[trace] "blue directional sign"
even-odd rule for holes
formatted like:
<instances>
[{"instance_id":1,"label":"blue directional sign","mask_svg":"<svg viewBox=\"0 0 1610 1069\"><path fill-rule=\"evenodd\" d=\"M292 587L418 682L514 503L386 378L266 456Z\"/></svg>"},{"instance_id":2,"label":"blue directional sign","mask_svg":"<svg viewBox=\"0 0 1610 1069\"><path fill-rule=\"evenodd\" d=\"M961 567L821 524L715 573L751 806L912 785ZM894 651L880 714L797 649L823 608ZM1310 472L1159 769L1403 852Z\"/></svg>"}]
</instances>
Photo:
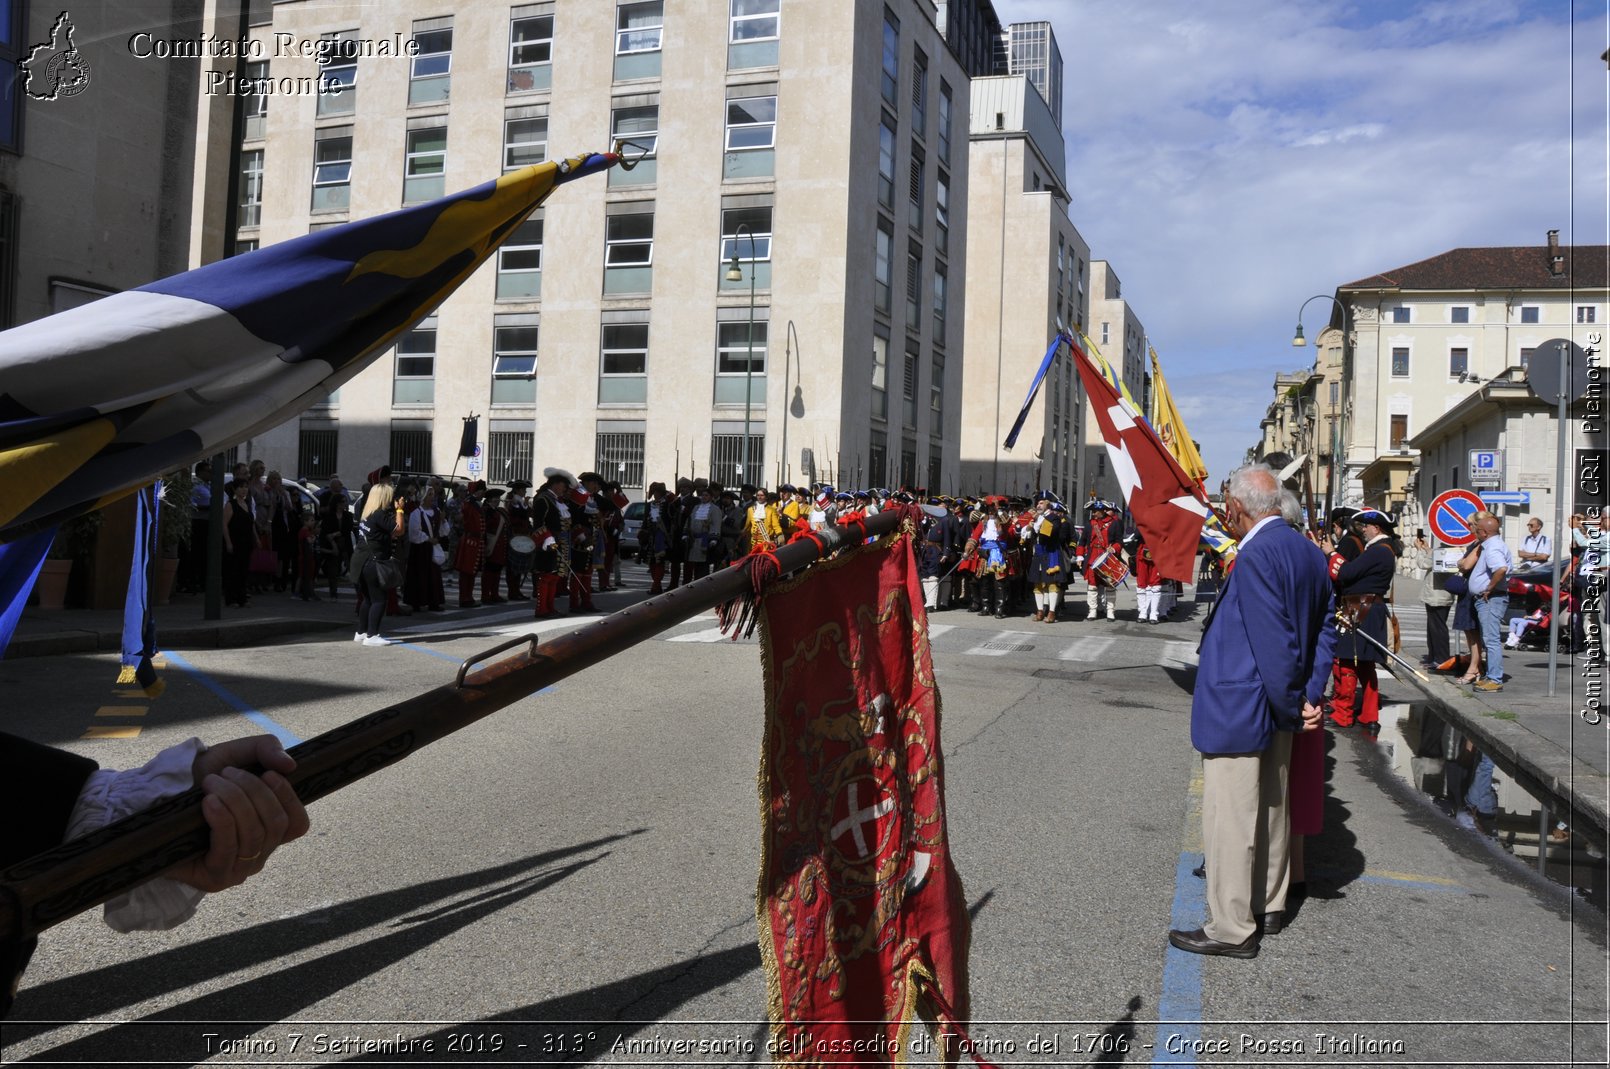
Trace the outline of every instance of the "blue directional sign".
<instances>
[{"instance_id":1,"label":"blue directional sign","mask_svg":"<svg viewBox=\"0 0 1610 1069\"><path fill-rule=\"evenodd\" d=\"M1530 491L1482 491L1479 495L1483 502L1490 505L1510 505L1527 506L1530 502Z\"/></svg>"}]
</instances>

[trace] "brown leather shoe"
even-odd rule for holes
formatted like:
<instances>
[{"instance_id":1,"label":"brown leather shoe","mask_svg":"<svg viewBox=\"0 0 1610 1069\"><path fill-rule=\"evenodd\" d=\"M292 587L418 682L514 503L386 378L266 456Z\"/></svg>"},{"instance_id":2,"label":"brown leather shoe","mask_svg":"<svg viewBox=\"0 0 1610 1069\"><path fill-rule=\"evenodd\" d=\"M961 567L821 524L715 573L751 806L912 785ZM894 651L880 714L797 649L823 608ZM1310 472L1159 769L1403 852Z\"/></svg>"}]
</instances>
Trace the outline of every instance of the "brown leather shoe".
<instances>
[{"instance_id":1,"label":"brown leather shoe","mask_svg":"<svg viewBox=\"0 0 1610 1069\"><path fill-rule=\"evenodd\" d=\"M1035 611L1032 619L1036 622L1041 622L1046 618L1046 613L1044 609Z\"/></svg>"},{"instance_id":2,"label":"brown leather shoe","mask_svg":"<svg viewBox=\"0 0 1610 1069\"><path fill-rule=\"evenodd\" d=\"M1259 936L1256 931L1243 942L1234 944L1222 942L1206 936L1204 929L1192 930L1170 930L1168 934L1169 943L1174 947L1190 953L1215 956L1225 956L1249 959L1257 957L1259 947Z\"/></svg>"},{"instance_id":3,"label":"brown leather shoe","mask_svg":"<svg viewBox=\"0 0 1610 1069\"><path fill-rule=\"evenodd\" d=\"M1048 611L1045 616L1044 622L1049 623L1053 623L1057 622L1057 614L1053 611Z\"/></svg>"}]
</instances>

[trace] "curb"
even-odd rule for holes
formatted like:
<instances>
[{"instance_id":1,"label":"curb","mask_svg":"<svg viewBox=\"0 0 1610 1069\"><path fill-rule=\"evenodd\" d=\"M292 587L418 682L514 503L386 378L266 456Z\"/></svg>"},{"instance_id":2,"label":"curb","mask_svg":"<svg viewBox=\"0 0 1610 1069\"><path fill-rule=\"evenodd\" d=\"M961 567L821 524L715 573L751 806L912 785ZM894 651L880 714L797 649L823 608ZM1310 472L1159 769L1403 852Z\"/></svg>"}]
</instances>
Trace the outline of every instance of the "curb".
<instances>
[{"instance_id":1,"label":"curb","mask_svg":"<svg viewBox=\"0 0 1610 1069\"><path fill-rule=\"evenodd\" d=\"M194 649L235 648L255 645L265 640L291 635L351 630L353 625L349 620L321 620L284 617L159 629L159 649ZM121 633L86 631L63 631L50 633L14 637L5 652L5 660L76 653L115 652L121 649Z\"/></svg>"},{"instance_id":2,"label":"curb","mask_svg":"<svg viewBox=\"0 0 1610 1069\"><path fill-rule=\"evenodd\" d=\"M1420 691L1437 716L1467 735L1505 771L1514 776L1520 785L1536 796L1558 802L1557 810L1568 810L1571 823L1581 833L1590 825L1597 847L1606 849L1610 828L1610 779L1550 740L1543 738L1517 722L1467 712L1467 703L1450 700L1465 697L1462 691L1443 680L1424 680L1389 662L1388 668L1393 678Z\"/></svg>"}]
</instances>

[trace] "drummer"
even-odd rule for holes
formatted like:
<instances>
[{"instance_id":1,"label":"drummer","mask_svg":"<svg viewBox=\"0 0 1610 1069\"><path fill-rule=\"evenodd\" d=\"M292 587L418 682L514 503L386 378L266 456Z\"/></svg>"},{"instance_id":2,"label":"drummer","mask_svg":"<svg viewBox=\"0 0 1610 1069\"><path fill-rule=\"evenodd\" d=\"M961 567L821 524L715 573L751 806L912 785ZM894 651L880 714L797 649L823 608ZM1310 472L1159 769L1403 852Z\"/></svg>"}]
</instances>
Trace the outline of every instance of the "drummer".
<instances>
[{"instance_id":1,"label":"drummer","mask_svg":"<svg viewBox=\"0 0 1610 1069\"><path fill-rule=\"evenodd\" d=\"M1117 510L1113 504L1101 499L1093 499L1086 505L1091 515L1079 545L1076 563L1081 564L1086 582L1087 621L1097 619L1104 608L1108 621L1116 621L1116 586L1108 560L1117 558L1118 550L1112 540L1113 530L1117 517Z\"/></svg>"},{"instance_id":2,"label":"drummer","mask_svg":"<svg viewBox=\"0 0 1610 1069\"><path fill-rule=\"evenodd\" d=\"M517 479L509 482L506 500L509 517L509 555L506 579L509 601L531 600L522 590L525 574L531 569L531 556L536 549L532 536L533 527L525 495L532 485L529 481Z\"/></svg>"}]
</instances>

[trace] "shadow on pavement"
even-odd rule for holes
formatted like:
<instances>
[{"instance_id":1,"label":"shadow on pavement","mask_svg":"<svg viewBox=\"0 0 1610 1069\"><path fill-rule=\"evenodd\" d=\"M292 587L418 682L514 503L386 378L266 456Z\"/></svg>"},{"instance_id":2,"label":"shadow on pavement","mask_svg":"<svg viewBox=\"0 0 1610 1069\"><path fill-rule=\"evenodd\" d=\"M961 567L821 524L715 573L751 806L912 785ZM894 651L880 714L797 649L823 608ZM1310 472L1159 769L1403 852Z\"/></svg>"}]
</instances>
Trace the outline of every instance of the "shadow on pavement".
<instances>
[{"instance_id":1,"label":"shadow on pavement","mask_svg":"<svg viewBox=\"0 0 1610 1069\"><path fill-rule=\"evenodd\" d=\"M144 1018L39 1053L36 1057L75 1063L124 1060L132 1050L173 1040L167 1030L149 1026L166 1021L221 1022L215 1031L225 1038L249 1035L259 1030L256 1024L223 1025L230 1019L256 1022L294 1018L297 1011L371 975L504 907L538 892L608 856L609 850L555 869L544 866L647 831L640 829L541 853L522 860L373 895L311 913L259 925L146 957L20 990L7 1026L8 1045L51 1031L57 1022L106 1018L127 1005L212 980L225 973L264 965L391 920L392 932L272 973L216 990ZM465 900L418 912L451 896L482 888L486 889ZM41 952L49 953L48 935Z\"/></svg>"},{"instance_id":2,"label":"shadow on pavement","mask_svg":"<svg viewBox=\"0 0 1610 1069\"><path fill-rule=\"evenodd\" d=\"M1135 1044L1135 1031L1134 1014L1143 1006L1143 1000L1137 995L1131 998L1127 1004L1125 1013L1105 1029L1093 1044L1096 1055L1088 1065L1107 1065L1124 1063Z\"/></svg>"},{"instance_id":3,"label":"shadow on pavement","mask_svg":"<svg viewBox=\"0 0 1610 1069\"><path fill-rule=\"evenodd\" d=\"M1324 829L1318 836L1310 837L1306 844L1305 863L1309 898L1336 899L1347 897L1342 889L1365 872L1365 858L1357 847L1357 836L1346 826L1351 810L1333 793L1338 741L1334 731L1327 730L1325 734L1325 762Z\"/></svg>"}]
</instances>

